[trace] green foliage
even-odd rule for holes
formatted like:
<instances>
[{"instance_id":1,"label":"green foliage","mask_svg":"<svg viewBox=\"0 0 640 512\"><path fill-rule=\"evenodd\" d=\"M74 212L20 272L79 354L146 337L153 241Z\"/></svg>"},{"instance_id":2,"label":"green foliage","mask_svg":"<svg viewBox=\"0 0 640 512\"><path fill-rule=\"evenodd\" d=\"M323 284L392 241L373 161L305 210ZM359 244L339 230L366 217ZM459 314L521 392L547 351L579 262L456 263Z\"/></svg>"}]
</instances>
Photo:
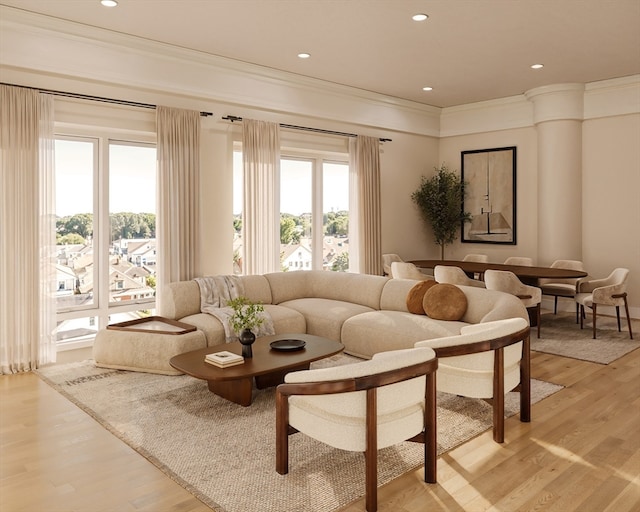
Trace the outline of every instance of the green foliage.
<instances>
[{"instance_id":1,"label":"green foliage","mask_svg":"<svg viewBox=\"0 0 640 512\"><path fill-rule=\"evenodd\" d=\"M254 303L245 297L241 296L227 301L227 306L232 308L234 312L230 319L230 323L235 332L239 334L242 330L246 329L250 330L261 325L264 321L262 314L264 307L262 303Z\"/></svg>"},{"instance_id":2,"label":"green foliage","mask_svg":"<svg viewBox=\"0 0 640 512\"><path fill-rule=\"evenodd\" d=\"M280 219L280 240L282 244L288 244L294 241L299 241L300 235L296 228L296 223L294 219L290 216L282 215Z\"/></svg>"},{"instance_id":3,"label":"green foliage","mask_svg":"<svg viewBox=\"0 0 640 512\"><path fill-rule=\"evenodd\" d=\"M338 255L332 264L331 271L346 272L349 267L349 256L348 252L344 252Z\"/></svg>"},{"instance_id":4,"label":"green foliage","mask_svg":"<svg viewBox=\"0 0 640 512\"><path fill-rule=\"evenodd\" d=\"M234 215L233 224L234 231L239 234L241 233L242 229L242 220L241 215Z\"/></svg>"},{"instance_id":5,"label":"green foliage","mask_svg":"<svg viewBox=\"0 0 640 512\"><path fill-rule=\"evenodd\" d=\"M411 198L418 207L422 217L432 228L436 244L441 246L441 256L444 257L444 247L454 241L457 237L459 228L463 222L471 221L471 214L463 211L462 204L465 192L465 185L458 175L443 165L440 169L436 168L436 174L429 178L422 176L420 185L417 190L412 193Z\"/></svg>"},{"instance_id":6,"label":"green foliage","mask_svg":"<svg viewBox=\"0 0 640 512\"><path fill-rule=\"evenodd\" d=\"M81 245L86 243L86 241L83 237L76 233L71 233L63 236L56 234L56 245Z\"/></svg>"},{"instance_id":7,"label":"green foliage","mask_svg":"<svg viewBox=\"0 0 640 512\"><path fill-rule=\"evenodd\" d=\"M111 240L124 239L142 239L155 238L156 234L156 218L155 214L149 213L136 213L122 212L110 214L111 236ZM77 235L81 237L85 240L93 235L93 215L89 213L84 213L58 218L56 221L56 231L58 240L66 240L65 236L72 235Z\"/></svg>"},{"instance_id":8,"label":"green foliage","mask_svg":"<svg viewBox=\"0 0 640 512\"><path fill-rule=\"evenodd\" d=\"M348 211L340 211L337 212L324 213L324 219L325 235L340 235L348 236L349 216Z\"/></svg>"}]
</instances>

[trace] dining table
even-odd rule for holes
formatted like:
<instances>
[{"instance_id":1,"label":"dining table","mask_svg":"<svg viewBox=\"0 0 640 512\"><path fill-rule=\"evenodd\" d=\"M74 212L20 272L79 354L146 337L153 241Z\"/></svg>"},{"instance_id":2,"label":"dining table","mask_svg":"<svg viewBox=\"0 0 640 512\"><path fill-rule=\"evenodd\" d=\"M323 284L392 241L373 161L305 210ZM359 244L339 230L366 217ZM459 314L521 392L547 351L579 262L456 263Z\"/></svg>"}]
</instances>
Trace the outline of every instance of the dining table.
<instances>
[{"instance_id":1,"label":"dining table","mask_svg":"<svg viewBox=\"0 0 640 512\"><path fill-rule=\"evenodd\" d=\"M499 270L512 272L525 284L535 286L539 286L539 279L560 279L573 278L578 279L589 275L584 271L558 268L556 267L534 266L515 265L485 262L478 262L455 260L444 260L435 259L431 260L414 260L410 262L420 268L429 269L434 269L437 265L451 266L455 266L460 268L472 278L474 274L482 276L486 270Z\"/></svg>"}]
</instances>

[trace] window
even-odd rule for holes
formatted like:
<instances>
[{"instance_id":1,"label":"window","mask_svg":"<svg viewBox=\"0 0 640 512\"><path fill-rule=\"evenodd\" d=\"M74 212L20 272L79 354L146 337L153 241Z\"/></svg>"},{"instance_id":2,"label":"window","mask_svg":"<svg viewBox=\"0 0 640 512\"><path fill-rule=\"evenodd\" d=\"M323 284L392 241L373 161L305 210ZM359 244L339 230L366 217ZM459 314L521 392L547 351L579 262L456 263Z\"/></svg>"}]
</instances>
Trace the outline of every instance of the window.
<instances>
[{"instance_id":1,"label":"window","mask_svg":"<svg viewBox=\"0 0 640 512\"><path fill-rule=\"evenodd\" d=\"M91 340L99 328L104 328L107 324L152 314L155 307L155 270L157 262L155 252L156 185L156 147L149 143L110 139L107 135L95 136L56 136L56 199L57 283L58 341L67 343Z\"/></svg>"},{"instance_id":2,"label":"window","mask_svg":"<svg viewBox=\"0 0 640 512\"><path fill-rule=\"evenodd\" d=\"M343 161L334 160L334 155L317 154L300 156L291 154L282 156L280 163L280 220L281 270L302 270L321 269L335 271L347 271L349 266L349 170L346 154ZM234 272L241 274L242 268L242 152L234 151Z\"/></svg>"}]
</instances>

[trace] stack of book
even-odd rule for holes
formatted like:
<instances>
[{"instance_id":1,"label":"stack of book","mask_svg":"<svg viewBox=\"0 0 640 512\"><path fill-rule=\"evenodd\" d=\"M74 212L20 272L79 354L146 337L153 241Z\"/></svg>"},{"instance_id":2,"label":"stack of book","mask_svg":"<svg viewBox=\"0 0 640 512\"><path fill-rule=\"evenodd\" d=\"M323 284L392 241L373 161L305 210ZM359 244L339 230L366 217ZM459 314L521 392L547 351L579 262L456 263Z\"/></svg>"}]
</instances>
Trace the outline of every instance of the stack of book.
<instances>
[{"instance_id":1,"label":"stack of book","mask_svg":"<svg viewBox=\"0 0 640 512\"><path fill-rule=\"evenodd\" d=\"M205 362L221 368L223 368L240 364L244 363L244 358L240 355L227 351L215 352L217 353L207 354L205 357Z\"/></svg>"}]
</instances>

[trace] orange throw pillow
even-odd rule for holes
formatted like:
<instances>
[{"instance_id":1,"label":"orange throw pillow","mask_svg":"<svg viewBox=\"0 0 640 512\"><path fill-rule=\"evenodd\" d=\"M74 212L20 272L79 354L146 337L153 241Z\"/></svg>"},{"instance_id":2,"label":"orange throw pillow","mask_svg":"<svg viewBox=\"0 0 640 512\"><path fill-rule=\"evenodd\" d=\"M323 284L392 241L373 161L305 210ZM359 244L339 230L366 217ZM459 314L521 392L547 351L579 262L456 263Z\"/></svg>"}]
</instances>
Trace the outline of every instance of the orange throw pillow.
<instances>
[{"instance_id":1,"label":"orange throw pillow","mask_svg":"<svg viewBox=\"0 0 640 512\"><path fill-rule=\"evenodd\" d=\"M426 314L431 318L441 320L456 321L461 319L464 315L467 309L468 304L467 299L463 291L455 285L442 283L438 283L437 285L430 287L423 297L423 308Z\"/></svg>"},{"instance_id":2,"label":"orange throw pillow","mask_svg":"<svg viewBox=\"0 0 640 512\"><path fill-rule=\"evenodd\" d=\"M407 296L406 301L406 305L409 312L416 314L424 315L425 313L423 306L423 300L426 293L431 287L438 283L434 280L422 280L412 287Z\"/></svg>"}]
</instances>

